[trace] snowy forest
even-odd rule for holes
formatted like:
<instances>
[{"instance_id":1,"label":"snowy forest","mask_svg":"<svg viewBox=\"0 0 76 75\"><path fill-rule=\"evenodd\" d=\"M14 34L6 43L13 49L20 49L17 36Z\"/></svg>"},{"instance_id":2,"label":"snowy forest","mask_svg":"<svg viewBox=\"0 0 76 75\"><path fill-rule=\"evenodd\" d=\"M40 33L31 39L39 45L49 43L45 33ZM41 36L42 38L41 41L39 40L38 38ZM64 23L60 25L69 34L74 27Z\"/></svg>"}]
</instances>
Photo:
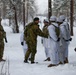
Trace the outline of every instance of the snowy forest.
<instances>
[{"instance_id":1,"label":"snowy forest","mask_svg":"<svg viewBox=\"0 0 76 75\"><path fill-rule=\"evenodd\" d=\"M33 0L0 0L0 17L2 17L4 19L9 19L9 26L11 26L13 30L14 33L19 33L19 29L18 29L20 24L23 24L24 19L23 21L23 18L24 14L26 18L25 17L25 21L28 22L29 19L35 17L33 16L37 13L35 12L37 9L35 3L35 1Z\"/></svg>"},{"instance_id":2,"label":"snowy forest","mask_svg":"<svg viewBox=\"0 0 76 75\"><path fill-rule=\"evenodd\" d=\"M6 59L6 62L1 61L0 64L0 75L76 75L76 51L74 50L76 47L76 0L0 0L0 17L2 20L2 22L1 23L6 33L7 43L4 40L5 45L4 46L4 53L3 58ZM69 44L68 58L69 62L70 63L64 64L60 64L60 65L49 68L47 67L50 63L49 61L45 61L44 63L44 59L46 59L46 56L43 44L42 43L42 39L39 35L37 38L37 51L35 59L35 61L39 61L37 62L39 63L31 64L29 60L29 63L24 63L24 55L23 46L21 44L20 37L25 28L25 27L28 23L32 22L35 17L39 17L40 21L39 22L40 29L42 30L43 25L44 26L43 22L46 17L49 21L49 17L53 15L57 17L64 14L67 18L68 24L70 25L70 29L73 28L73 33L72 40ZM49 2L51 2L50 6L49 3ZM73 2L71 5L71 1ZM50 12L51 14L48 13ZM72 10L71 8L72 6ZM51 9L51 13L50 11ZM71 25L72 24L74 25Z\"/></svg>"},{"instance_id":3,"label":"snowy forest","mask_svg":"<svg viewBox=\"0 0 76 75\"><path fill-rule=\"evenodd\" d=\"M19 33L19 27L22 23L23 25L24 27L25 25L25 24L29 22L31 20L36 16L38 15L38 12L37 14L39 8L38 8L36 0L0 0L0 17L2 17L4 19L8 19L9 21L9 26L11 26L14 33ZM65 14L69 19L70 17L70 1L72 0L52 0L51 4L52 6L52 15L60 16L59 15L61 14ZM76 0L74 0L73 4L74 2L74 15L73 16L75 21L76 17ZM41 15L44 16L48 17L48 9L45 9L45 12L42 14ZM40 14L39 12L39 16Z\"/></svg>"}]
</instances>

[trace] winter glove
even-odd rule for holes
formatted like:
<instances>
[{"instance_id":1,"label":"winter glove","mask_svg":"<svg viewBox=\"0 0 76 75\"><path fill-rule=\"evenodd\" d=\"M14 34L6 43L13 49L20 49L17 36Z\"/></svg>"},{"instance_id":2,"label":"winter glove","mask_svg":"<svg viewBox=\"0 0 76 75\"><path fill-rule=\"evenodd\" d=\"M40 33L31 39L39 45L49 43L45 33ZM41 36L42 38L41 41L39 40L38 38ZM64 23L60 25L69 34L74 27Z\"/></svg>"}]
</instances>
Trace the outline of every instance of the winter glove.
<instances>
[{"instance_id":1,"label":"winter glove","mask_svg":"<svg viewBox=\"0 0 76 75\"><path fill-rule=\"evenodd\" d=\"M5 38L5 42L8 43L7 38Z\"/></svg>"},{"instance_id":2,"label":"winter glove","mask_svg":"<svg viewBox=\"0 0 76 75\"><path fill-rule=\"evenodd\" d=\"M74 50L76 53L76 48Z\"/></svg>"},{"instance_id":3,"label":"winter glove","mask_svg":"<svg viewBox=\"0 0 76 75\"><path fill-rule=\"evenodd\" d=\"M22 41L21 43L22 47L24 44Z\"/></svg>"},{"instance_id":4,"label":"winter glove","mask_svg":"<svg viewBox=\"0 0 76 75\"><path fill-rule=\"evenodd\" d=\"M60 38L58 38L57 41L58 43L60 40Z\"/></svg>"},{"instance_id":5,"label":"winter glove","mask_svg":"<svg viewBox=\"0 0 76 75\"><path fill-rule=\"evenodd\" d=\"M69 41L72 41L72 38L70 38Z\"/></svg>"},{"instance_id":6,"label":"winter glove","mask_svg":"<svg viewBox=\"0 0 76 75\"><path fill-rule=\"evenodd\" d=\"M43 39L41 39L41 43L43 44Z\"/></svg>"}]
</instances>

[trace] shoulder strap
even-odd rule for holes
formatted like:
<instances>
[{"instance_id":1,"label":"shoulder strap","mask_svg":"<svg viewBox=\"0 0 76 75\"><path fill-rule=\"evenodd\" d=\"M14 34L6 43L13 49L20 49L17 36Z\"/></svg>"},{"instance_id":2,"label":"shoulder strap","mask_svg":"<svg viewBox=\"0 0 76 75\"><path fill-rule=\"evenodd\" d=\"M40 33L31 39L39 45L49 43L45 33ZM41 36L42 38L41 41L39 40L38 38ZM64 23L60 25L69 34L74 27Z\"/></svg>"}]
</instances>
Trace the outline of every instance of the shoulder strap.
<instances>
[{"instance_id":1,"label":"shoulder strap","mask_svg":"<svg viewBox=\"0 0 76 75\"><path fill-rule=\"evenodd\" d=\"M55 26L56 25L52 24L55 28L55 31L58 38L60 34L60 28Z\"/></svg>"}]
</instances>

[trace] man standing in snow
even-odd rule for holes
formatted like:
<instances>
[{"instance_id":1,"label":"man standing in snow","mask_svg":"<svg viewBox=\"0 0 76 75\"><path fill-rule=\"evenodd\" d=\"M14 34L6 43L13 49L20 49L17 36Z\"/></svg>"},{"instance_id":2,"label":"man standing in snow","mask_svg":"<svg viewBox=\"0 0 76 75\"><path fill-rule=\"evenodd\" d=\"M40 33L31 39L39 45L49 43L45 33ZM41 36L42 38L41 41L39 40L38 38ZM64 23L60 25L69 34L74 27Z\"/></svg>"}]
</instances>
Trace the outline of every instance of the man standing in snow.
<instances>
[{"instance_id":1,"label":"man standing in snow","mask_svg":"<svg viewBox=\"0 0 76 75\"><path fill-rule=\"evenodd\" d=\"M35 17L32 23L29 23L26 27L25 31L24 32L24 39L25 39L28 46L28 49L25 55L25 59L24 62L27 63L29 62L27 61L30 54L31 52L31 64L36 63L34 62L35 58L35 55L37 51L36 49L37 45L37 37L38 35L44 37L48 38L48 35L43 33L40 29L38 24L39 22L39 18L37 17Z\"/></svg>"},{"instance_id":2,"label":"man standing in snow","mask_svg":"<svg viewBox=\"0 0 76 75\"><path fill-rule=\"evenodd\" d=\"M59 39L60 31L58 24L56 22L57 18L56 20L56 16L51 16L50 19L51 23L48 28L49 34L49 38L48 36L49 40L48 44L50 55L51 62L50 60L51 64L48 65L48 67L57 66L59 63L59 54L58 56L59 45L60 37Z\"/></svg>"},{"instance_id":3,"label":"man standing in snow","mask_svg":"<svg viewBox=\"0 0 76 75\"><path fill-rule=\"evenodd\" d=\"M60 37L59 50L58 52L59 56L59 64L63 64L64 62L64 50L65 52L64 48L64 44L63 46L64 43L62 31L62 27L61 29L63 21L62 19L59 18L61 17L57 18L57 22L60 28Z\"/></svg>"},{"instance_id":4,"label":"man standing in snow","mask_svg":"<svg viewBox=\"0 0 76 75\"><path fill-rule=\"evenodd\" d=\"M48 58L43 61L50 61L49 53L48 44L48 38L44 38L43 36L42 41L42 43L44 47L45 51L45 54L46 56ZM48 34L48 28L47 30L49 23L48 19L44 19L43 23L44 21L44 25L42 31L46 34Z\"/></svg>"},{"instance_id":5,"label":"man standing in snow","mask_svg":"<svg viewBox=\"0 0 76 75\"><path fill-rule=\"evenodd\" d=\"M25 40L24 42L24 34L22 33L20 37L20 40L21 44L23 47L24 57L25 55L25 54L28 48L26 42Z\"/></svg>"},{"instance_id":6,"label":"man standing in snow","mask_svg":"<svg viewBox=\"0 0 76 75\"><path fill-rule=\"evenodd\" d=\"M7 42L7 38L6 40L5 37L6 39L6 33L3 28L1 24L2 19L0 17L0 62L3 61L5 61L3 58L4 46L4 39L5 39L5 42Z\"/></svg>"},{"instance_id":7,"label":"man standing in snow","mask_svg":"<svg viewBox=\"0 0 76 75\"><path fill-rule=\"evenodd\" d=\"M65 21L66 18L63 14L62 16L61 14L60 19L64 21L63 22L60 26L61 33L63 38L63 43L64 41L63 45L64 51L64 63L68 63L68 51L69 41L73 40L72 39L70 33L69 25L67 21Z\"/></svg>"},{"instance_id":8,"label":"man standing in snow","mask_svg":"<svg viewBox=\"0 0 76 75\"><path fill-rule=\"evenodd\" d=\"M25 40L24 39L24 33L23 31L20 37L20 41L22 46L23 46L23 50L24 56L25 57L26 52L28 49L28 47ZM30 60L30 57L29 58Z\"/></svg>"}]
</instances>

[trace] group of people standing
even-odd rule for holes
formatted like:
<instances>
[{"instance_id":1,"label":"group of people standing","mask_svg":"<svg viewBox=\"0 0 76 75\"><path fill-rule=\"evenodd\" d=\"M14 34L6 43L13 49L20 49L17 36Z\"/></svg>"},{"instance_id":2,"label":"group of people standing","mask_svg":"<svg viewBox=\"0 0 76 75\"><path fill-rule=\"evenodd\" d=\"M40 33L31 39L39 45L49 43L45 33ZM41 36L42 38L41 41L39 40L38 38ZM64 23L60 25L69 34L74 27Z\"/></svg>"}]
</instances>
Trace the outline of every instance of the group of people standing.
<instances>
[{"instance_id":1,"label":"group of people standing","mask_svg":"<svg viewBox=\"0 0 76 75\"><path fill-rule=\"evenodd\" d=\"M50 22L48 19L44 19L43 23L44 23L43 29L42 30L40 29L38 23L39 25L39 19L40 18L36 17L32 20L34 21L26 25L24 32L21 34L21 45L23 46L24 50L24 63L28 63L28 60L30 60L32 65L33 64L35 63L35 55L37 51L37 36L41 36L42 38L42 40L41 41L45 49L46 59L43 61L50 61L50 65L49 63L48 67L56 66L60 64L64 64L69 62L68 59L68 49L69 43L72 39L70 34L70 30L68 22L66 21L66 17L63 15L59 16L58 18L55 16L51 16L50 18ZM4 47L4 38L6 43L7 42L6 35L6 33L3 28L1 24L1 20L2 20L0 17L0 62L2 61L6 61L1 57L3 57Z\"/></svg>"},{"instance_id":2,"label":"group of people standing","mask_svg":"<svg viewBox=\"0 0 76 75\"><path fill-rule=\"evenodd\" d=\"M32 65L33 64L35 63L34 59L35 61L35 55L37 51L36 48L37 50L37 36L41 36L42 38L42 40L41 41L45 49L45 52L47 59L43 60L46 61L50 61L50 65L49 63L48 67L56 66L60 64L63 64L68 63L68 47L69 43L72 39L70 35L70 31L68 22L64 20L67 18L63 15L62 15L57 18L56 16L52 16L50 17L50 21L47 20L49 19L44 19L44 26L42 30L40 29L38 24L39 22L39 18L37 17L34 18L33 22L30 23L26 26L24 31L22 35L23 41L21 41L21 46L22 44L24 48L25 46L24 51L25 51L24 54L24 63L28 63L29 57Z\"/></svg>"},{"instance_id":3,"label":"group of people standing","mask_svg":"<svg viewBox=\"0 0 76 75\"><path fill-rule=\"evenodd\" d=\"M48 38L42 38L44 47L45 47L45 51L47 59L45 61L49 60L50 57L50 62L52 63L47 66L49 67L56 66L60 64L63 64L68 63L68 49L69 43L72 39L70 33L69 25L67 21L66 20L65 22L66 18L64 15L60 15L62 16L59 16L57 19L56 16L51 16L50 19L50 25L48 20L44 20L44 25L43 29L44 33L46 29L47 30L49 35L48 34Z\"/></svg>"},{"instance_id":4,"label":"group of people standing","mask_svg":"<svg viewBox=\"0 0 76 75\"><path fill-rule=\"evenodd\" d=\"M24 44L23 47L26 46L28 48L25 49L26 51L24 58L24 62L27 63L28 63L29 57L30 55L31 57L30 58L31 64L36 63L34 62L35 58L35 55L37 51L36 49L37 47L37 37L38 35L43 37L48 38L48 35L42 32L40 28L39 27L38 22L39 24L39 18L37 17L35 17L33 21L34 22L29 23L25 28L25 29L23 33L23 38L25 43L21 42L21 45L23 43ZM25 46L25 44L26 44L26 45Z\"/></svg>"}]
</instances>

